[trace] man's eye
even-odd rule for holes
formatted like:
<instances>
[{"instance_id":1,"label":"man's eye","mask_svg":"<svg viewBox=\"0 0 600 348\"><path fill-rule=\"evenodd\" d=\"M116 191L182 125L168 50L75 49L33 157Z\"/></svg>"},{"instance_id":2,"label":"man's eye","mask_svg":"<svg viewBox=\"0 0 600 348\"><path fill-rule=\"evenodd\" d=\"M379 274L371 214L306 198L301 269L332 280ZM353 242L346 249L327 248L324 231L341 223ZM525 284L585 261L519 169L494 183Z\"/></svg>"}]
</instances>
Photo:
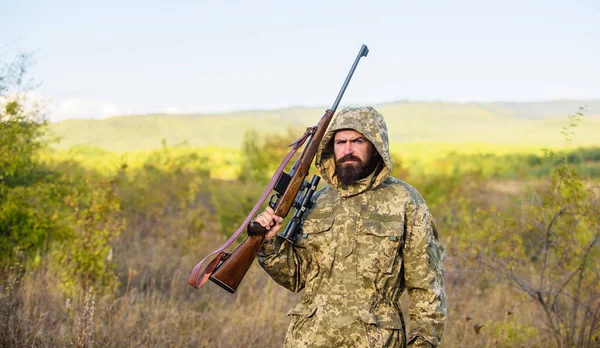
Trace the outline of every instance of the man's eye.
<instances>
[{"instance_id":1,"label":"man's eye","mask_svg":"<svg viewBox=\"0 0 600 348\"><path fill-rule=\"evenodd\" d=\"M357 144L361 144L363 143L363 139L355 139L353 142Z\"/></svg>"}]
</instances>

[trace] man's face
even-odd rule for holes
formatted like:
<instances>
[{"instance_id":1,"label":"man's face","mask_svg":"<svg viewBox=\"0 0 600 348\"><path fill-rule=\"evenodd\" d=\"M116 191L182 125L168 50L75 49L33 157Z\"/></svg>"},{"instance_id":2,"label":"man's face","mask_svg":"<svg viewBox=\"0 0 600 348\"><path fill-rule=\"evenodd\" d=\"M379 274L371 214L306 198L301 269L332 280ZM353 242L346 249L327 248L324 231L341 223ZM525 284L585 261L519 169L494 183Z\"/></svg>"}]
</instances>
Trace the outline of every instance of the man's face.
<instances>
[{"instance_id":1,"label":"man's face","mask_svg":"<svg viewBox=\"0 0 600 348\"><path fill-rule=\"evenodd\" d=\"M349 129L345 130L336 131L334 138L334 152L336 164L336 174L341 182L348 185L369 175L374 170L373 160L377 153L372 143L359 132Z\"/></svg>"}]
</instances>

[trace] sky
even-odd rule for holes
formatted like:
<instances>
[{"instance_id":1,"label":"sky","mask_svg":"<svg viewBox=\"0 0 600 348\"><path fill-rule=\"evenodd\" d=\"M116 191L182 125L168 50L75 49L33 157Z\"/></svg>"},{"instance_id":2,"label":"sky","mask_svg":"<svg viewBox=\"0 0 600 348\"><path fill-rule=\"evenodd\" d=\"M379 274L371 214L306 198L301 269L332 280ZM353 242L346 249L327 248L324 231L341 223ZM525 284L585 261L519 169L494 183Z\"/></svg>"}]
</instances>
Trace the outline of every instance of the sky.
<instances>
[{"instance_id":1,"label":"sky","mask_svg":"<svg viewBox=\"0 0 600 348\"><path fill-rule=\"evenodd\" d=\"M10 61L16 52L33 52L35 62L29 74L40 85L31 93L47 101L51 121L79 118L101 118L118 115L157 113L210 113L254 109L271 109L302 106L330 108L362 44L369 46L369 56L362 59L340 105L368 105L402 100L463 102L540 101L563 99L600 99L600 0L564 1L339 1L119 1L105 0L97 2L71 1L0 0L0 63Z\"/></svg>"}]
</instances>

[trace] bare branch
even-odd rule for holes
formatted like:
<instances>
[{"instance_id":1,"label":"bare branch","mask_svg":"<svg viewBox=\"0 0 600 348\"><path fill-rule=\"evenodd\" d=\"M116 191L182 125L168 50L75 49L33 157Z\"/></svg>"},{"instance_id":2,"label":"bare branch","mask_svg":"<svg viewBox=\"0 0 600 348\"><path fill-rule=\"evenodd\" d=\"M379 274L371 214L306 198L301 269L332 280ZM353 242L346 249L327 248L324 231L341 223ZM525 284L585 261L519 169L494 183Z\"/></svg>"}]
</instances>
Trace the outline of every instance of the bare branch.
<instances>
[{"instance_id":1,"label":"bare branch","mask_svg":"<svg viewBox=\"0 0 600 348\"><path fill-rule=\"evenodd\" d=\"M550 249L550 241L552 233L552 228L554 224L557 220L566 210L570 208L570 205L561 209L554 215L547 228L546 233L545 241L544 258L543 264L541 272L540 283L540 288L544 288L545 277L546 271L548 267L548 261Z\"/></svg>"}]
</instances>

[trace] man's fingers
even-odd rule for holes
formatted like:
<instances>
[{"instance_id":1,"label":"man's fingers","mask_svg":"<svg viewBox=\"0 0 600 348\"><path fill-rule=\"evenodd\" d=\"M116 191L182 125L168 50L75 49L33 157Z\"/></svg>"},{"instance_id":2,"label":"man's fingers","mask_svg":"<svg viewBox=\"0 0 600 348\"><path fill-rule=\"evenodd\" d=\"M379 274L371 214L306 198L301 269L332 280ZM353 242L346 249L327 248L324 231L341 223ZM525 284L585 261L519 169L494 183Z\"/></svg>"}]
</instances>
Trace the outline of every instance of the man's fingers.
<instances>
[{"instance_id":1,"label":"man's fingers","mask_svg":"<svg viewBox=\"0 0 600 348\"><path fill-rule=\"evenodd\" d=\"M273 238L277 233L281 227L282 221L283 223L283 218L276 215L274 211L271 207L267 207L263 212L258 215L255 221L259 222L268 232L265 236L266 236L266 240Z\"/></svg>"},{"instance_id":2,"label":"man's fingers","mask_svg":"<svg viewBox=\"0 0 600 348\"><path fill-rule=\"evenodd\" d=\"M268 214L270 219L274 219L274 223L279 223L283 222L283 218L280 217L276 215L275 214L274 210L269 206L267 206L265 210L262 214Z\"/></svg>"},{"instance_id":3,"label":"man's fingers","mask_svg":"<svg viewBox=\"0 0 600 348\"><path fill-rule=\"evenodd\" d=\"M280 216L275 215L274 211L271 207L267 207L264 211L257 216L255 220L257 222L267 230L271 230L271 226L272 227L276 225L280 225L283 221L283 218L279 217Z\"/></svg>"},{"instance_id":4,"label":"man's fingers","mask_svg":"<svg viewBox=\"0 0 600 348\"><path fill-rule=\"evenodd\" d=\"M274 215L271 215L265 212L264 212L260 214L259 214L255 220L257 222L267 229L267 230L274 225L279 220L276 220L278 217Z\"/></svg>"},{"instance_id":5,"label":"man's fingers","mask_svg":"<svg viewBox=\"0 0 600 348\"><path fill-rule=\"evenodd\" d=\"M262 226L268 230L271 226L271 221L267 219L264 215L260 214L255 220L255 222L257 222Z\"/></svg>"}]
</instances>

